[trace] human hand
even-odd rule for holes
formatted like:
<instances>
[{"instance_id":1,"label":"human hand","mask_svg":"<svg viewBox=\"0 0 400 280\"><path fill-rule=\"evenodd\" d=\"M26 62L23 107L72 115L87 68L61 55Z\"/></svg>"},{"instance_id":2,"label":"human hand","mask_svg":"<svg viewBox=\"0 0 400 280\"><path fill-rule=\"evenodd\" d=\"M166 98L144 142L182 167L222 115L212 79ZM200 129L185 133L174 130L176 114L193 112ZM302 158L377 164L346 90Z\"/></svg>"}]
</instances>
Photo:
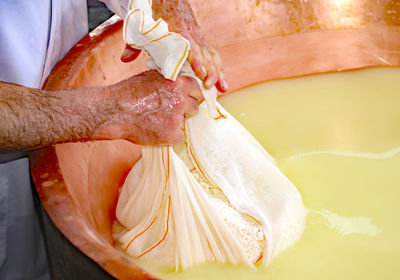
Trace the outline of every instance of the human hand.
<instances>
[{"instance_id":1,"label":"human hand","mask_svg":"<svg viewBox=\"0 0 400 280\"><path fill-rule=\"evenodd\" d=\"M181 34L184 37L191 43L191 49L188 58L188 60L195 74L203 81L206 88L210 88L215 85L220 92L227 92L228 86L224 77L222 63L218 52L208 44L204 37L189 5L187 1L183 0L172 0L168 1L154 0L152 5L153 5L154 18L161 18L167 22L171 31ZM140 50L135 49L127 45L121 57L122 62L129 62L135 59L140 54Z\"/></svg>"},{"instance_id":2,"label":"human hand","mask_svg":"<svg viewBox=\"0 0 400 280\"><path fill-rule=\"evenodd\" d=\"M154 71L148 71L120 82L110 87L106 94L104 102L107 102L112 105L107 118L94 133L93 137L99 139L126 139L138 144L154 145L157 144L174 144L178 143L184 139L184 135L181 129L184 118L196 114L198 110L198 103L203 99L198 85L195 80L187 77L179 77L175 82L164 79L159 73Z\"/></svg>"}]
</instances>

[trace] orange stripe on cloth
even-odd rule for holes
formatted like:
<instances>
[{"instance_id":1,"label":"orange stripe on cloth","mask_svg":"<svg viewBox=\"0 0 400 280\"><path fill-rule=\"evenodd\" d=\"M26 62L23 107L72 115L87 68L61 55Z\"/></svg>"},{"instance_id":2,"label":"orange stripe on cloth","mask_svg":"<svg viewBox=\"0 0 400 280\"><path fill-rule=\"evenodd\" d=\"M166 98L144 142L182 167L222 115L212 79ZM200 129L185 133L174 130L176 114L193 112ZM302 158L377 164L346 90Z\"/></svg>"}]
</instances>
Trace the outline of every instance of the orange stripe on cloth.
<instances>
[{"instance_id":1,"label":"orange stripe on cloth","mask_svg":"<svg viewBox=\"0 0 400 280\"><path fill-rule=\"evenodd\" d=\"M131 0L129 7L129 10L133 9L132 8L132 6L134 2L134 0Z\"/></svg>"},{"instance_id":2,"label":"orange stripe on cloth","mask_svg":"<svg viewBox=\"0 0 400 280\"><path fill-rule=\"evenodd\" d=\"M142 14L141 19L141 23L140 32L143 33L144 25L144 23L145 15L143 11L141 11Z\"/></svg>"},{"instance_id":3,"label":"orange stripe on cloth","mask_svg":"<svg viewBox=\"0 0 400 280\"><path fill-rule=\"evenodd\" d=\"M161 20L159 19L154 26L147 31L141 34L146 35L155 29L161 22Z\"/></svg>"},{"instance_id":4,"label":"orange stripe on cloth","mask_svg":"<svg viewBox=\"0 0 400 280\"><path fill-rule=\"evenodd\" d=\"M165 239L168 233L169 229L169 224L170 212L171 200L171 196L169 196L168 203L167 217L166 226L166 230L162 239L149 249L138 256L136 257L139 258L143 256L151 251L162 243Z\"/></svg>"},{"instance_id":5,"label":"orange stripe on cloth","mask_svg":"<svg viewBox=\"0 0 400 280\"><path fill-rule=\"evenodd\" d=\"M215 120L222 118L226 119L227 118L226 115L222 114L217 106L216 107L216 108L219 114L219 116L212 118Z\"/></svg>"},{"instance_id":6,"label":"orange stripe on cloth","mask_svg":"<svg viewBox=\"0 0 400 280\"><path fill-rule=\"evenodd\" d=\"M162 36L158 38L154 39L147 43L146 44L152 43L160 40L171 35L172 35L172 33L168 33L168 34ZM134 45L138 47L143 47L138 45L133 44L129 44L132 45Z\"/></svg>"},{"instance_id":7,"label":"orange stripe on cloth","mask_svg":"<svg viewBox=\"0 0 400 280\"><path fill-rule=\"evenodd\" d=\"M168 34L162 36L158 38L151 40L150 43L158 41L168 36L172 35L172 33L168 33Z\"/></svg>"},{"instance_id":8,"label":"orange stripe on cloth","mask_svg":"<svg viewBox=\"0 0 400 280\"><path fill-rule=\"evenodd\" d=\"M184 52L177 64L173 73L171 77L169 78L171 79L173 78L176 72L181 64L183 60L186 56L188 48L188 43L185 42L186 45L185 48Z\"/></svg>"},{"instance_id":9,"label":"orange stripe on cloth","mask_svg":"<svg viewBox=\"0 0 400 280\"><path fill-rule=\"evenodd\" d=\"M146 232L154 223L158 217L158 214L147 227L141 232L132 238L131 240L125 248L124 251L127 251L130 246L133 242L135 240L140 236Z\"/></svg>"},{"instance_id":10,"label":"orange stripe on cloth","mask_svg":"<svg viewBox=\"0 0 400 280\"><path fill-rule=\"evenodd\" d=\"M189 142L188 144L189 152L195 162L195 164L197 167L197 168L203 176L203 177L209 184L215 188L220 189L218 190L222 191L221 188L220 188L214 183L209 178L205 173L201 167L198 161L195 156L190 144Z\"/></svg>"},{"instance_id":11,"label":"orange stripe on cloth","mask_svg":"<svg viewBox=\"0 0 400 280\"><path fill-rule=\"evenodd\" d=\"M138 9L136 9L132 11L128 16L125 21L126 23L124 27L123 34L124 37L126 37L127 30L126 30L128 25L129 19L132 15L133 14L139 11L140 13L140 10Z\"/></svg>"},{"instance_id":12,"label":"orange stripe on cloth","mask_svg":"<svg viewBox=\"0 0 400 280\"><path fill-rule=\"evenodd\" d=\"M263 258L263 255L264 257L263 253L261 253L259 258L253 263L256 264Z\"/></svg>"},{"instance_id":13,"label":"orange stripe on cloth","mask_svg":"<svg viewBox=\"0 0 400 280\"><path fill-rule=\"evenodd\" d=\"M165 162L163 149L161 149L162 155L162 160L163 166L166 171L167 176L166 177L164 189L161 200L160 205L157 210L157 214L158 213L147 227L141 232L132 238L131 240L125 248L124 251L128 251L127 250L133 242L135 240L140 236L150 229L150 228L154 223L159 216L159 213L161 209L163 201L164 201L165 194L167 190L167 186L169 175L169 150L166 152L168 152L168 156L167 163L168 167L166 170L164 161Z\"/></svg>"}]
</instances>

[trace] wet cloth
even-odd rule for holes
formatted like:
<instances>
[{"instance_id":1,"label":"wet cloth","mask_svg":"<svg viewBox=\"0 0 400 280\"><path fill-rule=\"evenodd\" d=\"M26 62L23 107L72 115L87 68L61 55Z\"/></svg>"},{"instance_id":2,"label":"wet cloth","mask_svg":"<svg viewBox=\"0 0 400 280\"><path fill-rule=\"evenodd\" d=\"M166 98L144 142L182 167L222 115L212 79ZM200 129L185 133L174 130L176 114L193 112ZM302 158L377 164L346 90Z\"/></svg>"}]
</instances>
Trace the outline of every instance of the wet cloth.
<instances>
[{"instance_id":1,"label":"wet cloth","mask_svg":"<svg viewBox=\"0 0 400 280\"><path fill-rule=\"evenodd\" d=\"M174 80L180 75L190 76L198 82L206 102L201 105L199 113L185 121L186 143L187 153L192 165L183 162L182 157L178 156L172 147L143 147L142 157L132 169L123 185L117 206L117 218L125 228L116 235L124 250L133 257L162 262L177 269L186 268L195 264L210 261L241 263L251 266L262 258L263 264L267 264L269 260L297 240L303 231L305 211L300 194L295 187L278 168L273 159L255 139L227 112L216 102L217 92L216 88L204 89L202 81L196 78L190 66L186 61L190 48L189 42L180 35L169 31L167 23L161 19L153 20L150 4L148 0L134 0L124 22L123 32L124 40L132 47L146 51L151 55L146 65L152 69L156 69L167 79ZM264 246L254 246L254 250L262 249L261 257L253 250L246 250L262 239ZM253 218L257 223L246 222L239 214ZM217 201L214 190L224 197ZM249 243L245 244L242 239L245 234ZM263 237L259 238L260 224ZM201 178L195 178L194 169ZM203 181L207 184L202 187L199 181ZM228 209L235 208L236 214Z\"/></svg>"},{"instance_id":2,"label":"wet cloth","mask_svg":"<svg viewBox=\"0 0 400 280\"><path fill-rule=\"evenodd\" d=\"M48 0L35 1L25 0L19 0L7 1L0 1L0 81L9 82L35 88L40 88L54 65L81 37L87 33L87 14L86 1ZM26 153L14 153L0 156L0 279L9 280L19 279L40 280L50 279L43 237L39 227L38 218L34 208L32 194L29 171L29 163Z\"/></svg>"}]
</instances>

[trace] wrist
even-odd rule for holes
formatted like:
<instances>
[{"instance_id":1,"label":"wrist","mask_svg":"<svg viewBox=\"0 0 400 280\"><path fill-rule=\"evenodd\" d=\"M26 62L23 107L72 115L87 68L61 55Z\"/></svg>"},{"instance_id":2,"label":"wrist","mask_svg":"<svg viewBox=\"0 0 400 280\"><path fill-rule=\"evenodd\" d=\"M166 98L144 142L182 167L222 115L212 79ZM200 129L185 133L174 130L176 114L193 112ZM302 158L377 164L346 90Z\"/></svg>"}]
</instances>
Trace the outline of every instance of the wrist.
<instances>
[{"instance_id":1,"label":"wrist","mask_svg":"<svg viewBox=\"0 0 400 280\"><path fill-rule=\"evenodd\" d=\"M49 96L53 96L57 104L53 104L53 108L64 116L54 120L62 120L55 124L55 133L58 137L57 142L83 141L96 140L94 133L98 127L111 118L113 105L109 102L113 100L109 96L109 87L94 87L90 88L83 88L71 90L51 92Z\"/></svg>"},{"instance_id":2,"label":"wrist","mask_svg":"<svg viewBox=\"0 0 400 280\"><path fill-rule=\"evenodd\" d=\"M84 110L81 116L83 130L86 130L86 136L88 140L103 140L116 139L110 135L104 135L100 136L97 132L103 127L105 127L114 122L117 117L119 110L119 100L115 93L114 86L97 87L85 89L81 89L80 97L83 99L84 104L83 108Z\"/></svg>"},{"instance_id":3,"label":"wrist","mask_svg":"<svg viewBox=\"0 0 400 280\"><path fill-rule=\"evenodd\" d=\"M95 127L92 131L90 138L93 140L102 140L125 139L132 137L135 132L135 130L133 126L127 129L127 123L135 123L136 116L135 111L134 93L138 91L137 84L132 84L132 79L136 79L136 77L131 77L129 82L125 80L113 85L102 88L98 97L98 98L93 106L97 116L94 123Z\"/></svg>"}]
</instances>

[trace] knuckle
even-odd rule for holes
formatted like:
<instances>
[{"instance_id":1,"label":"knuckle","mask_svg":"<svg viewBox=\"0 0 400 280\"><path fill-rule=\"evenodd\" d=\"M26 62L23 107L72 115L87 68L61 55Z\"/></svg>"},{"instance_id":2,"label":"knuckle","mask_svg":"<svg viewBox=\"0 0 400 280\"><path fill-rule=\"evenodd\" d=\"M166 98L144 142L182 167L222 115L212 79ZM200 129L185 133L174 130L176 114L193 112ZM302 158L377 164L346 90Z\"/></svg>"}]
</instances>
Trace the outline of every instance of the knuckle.
<instances>
[{"instance_id":1,"label":"knuckle","mask_svg":"<svg viewBox=\"0 0 400 280\"><path fill-rule=\"evenodd\" d=\"M216 67L214 67L210 68L210 69L207 79L210 79L214 81L215 79L215 81L218 80L219 75L218 74L218 73L215 68Z\"/></svg>"}]
</instances>

